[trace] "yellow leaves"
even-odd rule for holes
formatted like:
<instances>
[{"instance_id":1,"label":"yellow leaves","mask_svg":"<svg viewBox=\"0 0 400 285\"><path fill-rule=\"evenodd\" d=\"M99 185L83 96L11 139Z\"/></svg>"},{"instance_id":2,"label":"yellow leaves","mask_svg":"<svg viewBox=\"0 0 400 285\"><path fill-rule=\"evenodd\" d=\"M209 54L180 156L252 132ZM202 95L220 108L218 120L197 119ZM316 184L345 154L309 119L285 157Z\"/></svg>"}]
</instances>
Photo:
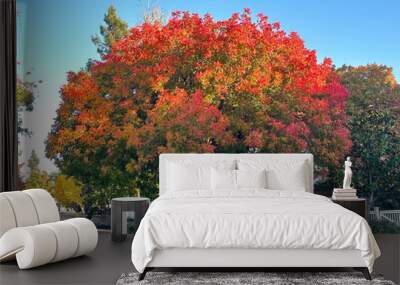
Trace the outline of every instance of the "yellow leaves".
<instances>
[{"instance_id":1,"label":"yellow leaves","mask_svg":"<svg viewBox=\"0 0 400 285\"><path fill-rule=\"evenodd\" d=\"M73 205L77 205L81 206L82 204L81 192L82 188L81 184L74 178L63 175L59 175L56 179L55 183L54 192L53 194L58 203L63 206L68 207Z\"/></svg>"}]
</instances>

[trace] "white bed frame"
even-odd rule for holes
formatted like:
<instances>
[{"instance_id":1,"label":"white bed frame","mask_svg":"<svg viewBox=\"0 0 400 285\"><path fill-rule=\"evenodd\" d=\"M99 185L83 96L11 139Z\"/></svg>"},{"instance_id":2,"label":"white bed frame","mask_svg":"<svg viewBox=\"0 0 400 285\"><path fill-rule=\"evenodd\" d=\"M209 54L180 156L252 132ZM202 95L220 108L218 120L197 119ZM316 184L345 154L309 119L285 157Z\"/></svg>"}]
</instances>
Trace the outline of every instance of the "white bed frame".
<instances>
[{"instance_id":1,"label":"white bed frame","mask_svg":"<svg viewBox=\"0 0 400 285\"><path fill-rule=\"evenodd\" d=\"M143 279L147 271L160 267L165 268L205 267L210 268L223 267L238 268L239 271L245 268L258 268L283 267L287 268L304 267L332 268L333 267L352 267L363 272L365 278L371 280L369 272L359 250L340 250L318 249L251 249L247 248L239 249L235 248L229 249L196 249L173 248L169 249L160 249L155 251L152 261L148 265L143 273L139 276L139 280ZM307 166L305 175L307 175L309 183L307 191L313 193L313 154L161 154L159 161L159 179L160 195L166 192L167 174L167 161L182 160L200 161L235 160L242 158L250 158L274 160L282 159L287 160L305 161Z\"/></svg>"}]
</instances>

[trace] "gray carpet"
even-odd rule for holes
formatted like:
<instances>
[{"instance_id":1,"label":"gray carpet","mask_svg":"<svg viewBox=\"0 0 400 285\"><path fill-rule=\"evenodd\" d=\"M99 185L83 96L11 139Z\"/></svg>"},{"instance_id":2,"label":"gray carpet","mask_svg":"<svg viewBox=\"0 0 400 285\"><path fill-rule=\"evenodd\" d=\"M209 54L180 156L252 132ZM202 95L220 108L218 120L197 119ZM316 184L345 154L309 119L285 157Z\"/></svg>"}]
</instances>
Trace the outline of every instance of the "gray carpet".
<instances>
[{"instance_id":1,"label":"gray carpet","mask_svg":"<svg viewBox=\"0 0 400 285\"><path fill-rule=\"evenodd\" d=\"M356 285L360 284L377 285L396 285L391 281L384 280L381 276L374 276L372 281L366 280L360 272L321 272L317 273L307 272L280 272L278 273L270 272L209 272L148 272L144 280L138 281L138 273L133 273L123 274L118 280L116 285L139 285L154 284L161 285L165 284L178 285L192 284L235 285L257 284L276 285L318 284L331 285Z\"/></svg>"}]
</instances>

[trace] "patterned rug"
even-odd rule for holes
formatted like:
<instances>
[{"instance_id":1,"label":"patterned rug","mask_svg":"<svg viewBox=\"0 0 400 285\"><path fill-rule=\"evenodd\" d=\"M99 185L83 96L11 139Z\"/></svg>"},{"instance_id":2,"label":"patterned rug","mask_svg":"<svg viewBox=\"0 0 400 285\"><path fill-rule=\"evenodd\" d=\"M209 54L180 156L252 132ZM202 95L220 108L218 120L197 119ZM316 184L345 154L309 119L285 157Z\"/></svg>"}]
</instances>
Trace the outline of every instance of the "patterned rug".
<instances>
[{"instance_id":1,"label":"patterned rug","mask_svg":"<svg viewBox=\"0 0 400 285\"><path fill-rule=\"evenodd\" d=\"M320 272L316 273L308 272L148 272L144 280L138 282L138 273L133 273L123 274L115 285L139 285L154 284L161 285L168 284L175 285L198 284L227 285L265 284L268 285L296 285L300 284L333 285L356 285L360 284L377 285L396 285L391 281L385 280L380 276L373 275L373 281L366 280L360 272Z\"/></svg>"}]
</instances>

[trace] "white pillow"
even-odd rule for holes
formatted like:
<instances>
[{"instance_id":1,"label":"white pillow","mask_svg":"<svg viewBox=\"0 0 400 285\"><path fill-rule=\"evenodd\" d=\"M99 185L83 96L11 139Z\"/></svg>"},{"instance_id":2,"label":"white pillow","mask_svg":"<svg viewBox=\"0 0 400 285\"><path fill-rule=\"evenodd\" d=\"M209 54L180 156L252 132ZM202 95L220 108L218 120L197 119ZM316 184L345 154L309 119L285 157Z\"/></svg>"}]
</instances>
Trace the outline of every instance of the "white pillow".
<instances>
[{"instance_id":1,"label":"white pillow","mask_svg":"<svg viewBox=\"0 0 400 285\"><path fill-rule=\"evenodd\" d=\"M264 168L263 170L236 170L237 180L237 187L240 188L267 188L267 172Z\"/></svg>"},{"instance_id":2,"label":"white pillow","mask_svg":"<svg viewBox=\"0 0 400 285\"><path fill-rule=\"evenodd\" d=\"M227 169L236 169L236 160L232 159L215 160L204 157L204 159L180 159L168 160L166 164L166 191L180 191L185 190L184 187L188 190L212 190L211 179L211 169L209 169L208 175L202 174L208 177L203 177L203 182L198 182L196 178L191 184L188 177L194 176L189 173L189 176L184 177L182 176L186 176L179 173L180 170L182 174L185 173L183 169L189 169L188 172L192 172L192 170L199 171L197 168L205 168ZM178 170L176 166L180 166ZM205 188L199 188L201 187L207 187ZM182 190L175 190L180 189Z\"/></svg>"},{"instance_id":3,"label":"white pillow","mask_svg":"<svg viewBox=\"0 0 400 285\"><path fill-rule=\"evenodd\" d=\"M238 162L238 170L261 170L265 169L267 176L267 188L275 190L301 191L305 192L309 184L308 177L307 169L305 161L287 160L273 160L273 159L266 161L267 160L251 159L240 159Z\"/></svg>"},{"instance_id":4,"label":"white pillow","mask_svg":"<svg viewBox=\"0 0 400 285\"><path fill-rule=\"evenodd\" d=\"M267 188L267 181L266 170L260 170L262 171L254 170L249 171L241 170L219 169L212 168L212 187L214 191L230 190L231 191L236 190L240 188Z\"/></svg>"},{"instance_id":5,"label":"white pillow","mask_svg":"<svg viewBox=\"0 0 400 285\"><path fill-rule=\"evenodd\" d=\"M167 182L169 192L170 191L176 191L195 190L193 189L200 190L204 189L207 190L211 190L211 167L203 166L187 165L172 163L168 163L168 172L169 176Z\"/></svg>"},{"instance_id":6,"label":"white pillow","mask_svg":"<svg viewBox=\"0 0 400 285\"><path fill-rule=\"evenodd\" d=\"M220 169L212 168L212 186L213 190L225 189L226 190L236 190L236 170L226 169Z\"/></svg>"},{"instance_id":7,"label":"white pillow","mask_svg":"<svg viewBox=\"0 0 400 285\"><path fill-rule=\"evenodd\" d=\"M307 183L303 168L304 166L299 165L293 168L286 172L279 169L274 169L267 171L267 175L268 187L269 189L278 190L299 191L306 192L307 187Z\"/></svg>"}]
</instances>

